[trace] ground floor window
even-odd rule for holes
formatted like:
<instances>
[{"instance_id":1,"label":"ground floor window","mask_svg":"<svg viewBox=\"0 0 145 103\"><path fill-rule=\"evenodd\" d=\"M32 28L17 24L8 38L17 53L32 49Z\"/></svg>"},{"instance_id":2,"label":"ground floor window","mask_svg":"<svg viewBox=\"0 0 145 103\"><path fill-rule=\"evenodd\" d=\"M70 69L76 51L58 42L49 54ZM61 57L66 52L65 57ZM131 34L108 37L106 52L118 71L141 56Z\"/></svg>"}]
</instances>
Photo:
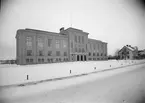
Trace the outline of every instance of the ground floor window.
<instances>
[{"instance_id":1,"label":"ground floor window","mask_svg":"<svg viewBox=\"0 0 145 103\"><path fill-rule=\"evenodd\" d=\"M43 59L39 58L38 61L38 63L44 63L44 59L42 58Z\"/></svg>"},{"instance_id":2,"label":"ground floor window","mask_svg":"<svg viewBox=\"0 0 145 103\"><path fill-rule=\"evenodd\" d=\"M26 63L33 63L33 59L31 58L29 59L28 57L26 60Z\"/></svg>"}]
</instances>

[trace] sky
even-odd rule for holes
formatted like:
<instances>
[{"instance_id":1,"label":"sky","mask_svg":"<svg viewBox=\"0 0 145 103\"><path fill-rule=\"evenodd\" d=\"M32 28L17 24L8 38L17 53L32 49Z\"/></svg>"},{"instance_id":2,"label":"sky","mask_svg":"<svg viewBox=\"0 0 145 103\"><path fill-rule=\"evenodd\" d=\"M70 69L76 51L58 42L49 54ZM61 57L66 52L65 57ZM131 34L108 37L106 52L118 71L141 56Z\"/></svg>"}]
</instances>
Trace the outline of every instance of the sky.
<instances>
[{"instance_id":1,"label":"sky","mask_svg":"<svg viewBox=\"0 0 145 103\"><path fill-rule=\"evenodd\" d=\"M21 29L30 28L54 32L58 32L61 27L67 28L70 27L77 28L89 33L89 38L93 38L108 43L108 55L114 55L115 51L122 48L123 46L128 44L133 46L137 46L139 50L140 49L145 49L145 10L143 6L136 0L3 0L1 4L0 15L0 59L16 59L16 40L15 38L17 29Z\"/></svg>"}]
</instances>

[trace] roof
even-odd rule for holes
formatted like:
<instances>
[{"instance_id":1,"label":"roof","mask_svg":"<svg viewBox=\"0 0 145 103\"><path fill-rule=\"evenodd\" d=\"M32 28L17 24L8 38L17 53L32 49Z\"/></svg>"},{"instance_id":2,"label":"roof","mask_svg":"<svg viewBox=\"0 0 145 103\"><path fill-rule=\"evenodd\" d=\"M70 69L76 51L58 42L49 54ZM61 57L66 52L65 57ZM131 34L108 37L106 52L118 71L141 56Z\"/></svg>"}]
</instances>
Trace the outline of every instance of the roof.
<instances>
[{"instance_id":1,"label":"roof","mask_svg":"<svg viewBox=\"0 0 145 103\"><path fill-rule=\"evenodd\" d=\"M32 31L44 33L52 33L58 35L59 33L52 32L41 30L33 29L27 28L24 30L31 31Z\"/></svg>"},{"instance_id":2,"label":"roof","mask_svg":"<svg viewBox=\"0 0 145 103\"><path fill-rule=\"evenodd\" d=\"M48 35L59 36L64 37L68 37L65 35L60 35L60 33L51 32L47 31L40 30L25 28L27 29L21 29L17 30L16 38L21 34L18 32L33 32L37 34L42 33L40 34Z\"/></svg>"},{"instance_id":3,"label":"roof","mask_svg":"<svg viewBox=\"0 0 145 103\"><path fill-rule=\"evenodd\" d=\"M82 30L70 27L64 30L68 31L72 30L71 31L79 32L83 32L83 33L88 35L90 33L85 32Z\"/></svg>"},{"instance_id":4,"label":"roof","mask_svg":"<svg viewBox=\"0 0 145 103\"><path fill-rule=\"evenodd\" d=\"M127 48L131 50L131 51L135 51L136 49L134 47L128 46L124 46Z\"/></svg>"},{"instance_id":5,"label":"roof","mask_svg":"<svg viewBox=\"0 0 145 103\"><path fill-rule=\"evenodd\" d=\"M135 51L136 49L135 48L130 46L131 45L128 45L124 46L121 50L120 48L119 53L122 49L123 51L123 48L126 48L131 51Z\"/></svg>"},{"instance_id":6,"label":"roof","mask_svg":"<svg viewBox=\"0 0 145 103\"><path fill-rule=\"evenodd\" d=\"M100 42L106 44L107 44L107 42L103 42L103 41L90 38L88 38L88 41L92 42L90 41L95 42Z\"/></svg>"}]
</instances>

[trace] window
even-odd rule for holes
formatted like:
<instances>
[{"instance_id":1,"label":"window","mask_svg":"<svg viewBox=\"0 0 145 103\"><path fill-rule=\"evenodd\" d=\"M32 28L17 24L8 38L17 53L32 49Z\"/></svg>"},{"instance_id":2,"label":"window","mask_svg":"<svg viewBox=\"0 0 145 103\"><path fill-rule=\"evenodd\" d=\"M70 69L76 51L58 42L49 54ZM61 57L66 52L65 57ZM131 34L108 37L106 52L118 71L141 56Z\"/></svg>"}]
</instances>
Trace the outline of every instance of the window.
<instances>
[{"instance_id":1,"label":"window","mask_svg":"<svg viewBox=\"0 0 145 103\"><path fill-rule=\"evenodd\" d=\"M89 46L90 44L90 49L92 49L92 45L90 43Z\"/></svg>"},{"instance_id":2,"label":"window","mask_svg":"<svg viewBox=\"0 0 145 103\"><path fill-rule=\"evenodd\" d=\"M71 48L73 48L73 42L71 42Z\"/></svg>"},{"instance_id":3,"label":"window","mask_svg":"<svg viewBox=\"0 0 145 103\"><path fill-rule=\"evenodd\" d=\"M67 41L65 40L62 41L63 48L66 48L67 46Z\"/></svg>"},{"instance_id":4,"label":"window","mask_svg":"<svg viewBox=\"0 0 145 103\"><path fill-rule=\"evenodd\" d=\"M27 56L32 56L32 50L27 50Z\"/></svg>"},{"instance_id":5,"label":"window","mask_svg":"<svg viewBox=\"0 0 145 103\"><path fill-rule=\"evenodd\" d=\"M44 59L42 59L42 62L44 62Z\"/></svg>"},{"instance_id":6,"label":"window","mask_svg":"<svg viewBox=\"0 0 145 103\"><path fill-rule=\"evenodd\" d=\"M27 58L26 61L26 63L33 63L33 59L32 58L30 59Z\"/></svg>"},{"instance_id":7,"label":"window","mask_svg":"<svg viewBox=\"0 0 145 103\"><path fill-rule=\"evenodd\" d=\"M75 52L77 52L77 48L75 48Z\"/></svg>"},{"instance_id":8,"label":"window","mask_svg":"<svg viewBox=\"0 0 145 103\"><path fill-rule=\"evenodd\" d=\"M33 59L30 59L30 62L33 63Z\"/></svg>"},{"instance_id":9,"label":"window","mask_svg":"<svg viewBox=\"0 0 145 103\"><path fill-rule=\"evenodd\" d=\"M79 52L81 52L81 48L79 48Z\"/></svg>"},{"instance_id":10,"label":"window","mask_svg":"<svg viewBox=\"0 0 145 103\"><path fill-rule=\"evenodd\" d=\"M64 56L67 56L67 52L64 52Z\"/></svg>"},{"instance_id":11,"label":"window","mask_svg":"<svg viewBox=\"0 0 145 103\"><path fill-rule=\"evenodd\" d=\"M51 47L52 41L52 39L48 39L48 47Z\"/></svg>"},{"instance_id":12,"label":"window","mask_svg":"<svg viewBox=\"0 0 145 103\"><path fill-rule=\"evenodd\" d=\"M51 56L52 55L52 51L48 51L48 56Z\"/></svg>"},{"instance_id":13,"label":"window","mask_svg":"<svg viewBox=\"0 0 145 103\"><path fill-rule=\"evenodd\" d=\"M84 45L84 36L82 36L82 42Z\"/></svg>"},{"instance_id":14,"label":"window","mask_svg":"<svg viewBox=\"0 0 145 103\"><path fill-rule=\"evenodd\" d=\"M97 53L97 56L99 56L99 53Z\"/></svg>"},{"instance_id":15,"label":"window","mask_svg":"<svg viewBox=\"0 0 145 103\"><path fill-rule=\"evenodd\" d=\"M58 40L56 40L56 48L60 48L60 41Z\"/></svg>"},{"instance_id":16,"label":"window","mask_svg":"<svg viewBox=\"0 0 145 103\"><path fill-rule=\"evenodd\" d=\"M43 48L44 44L43 43L43 39L40 37L38 37L37 40L38 43L37 44L39 48Z\"/></svg>"},{"instance_id":17,"label":"window","mask_svg":"<svg viewBox=\"0 0 145 103\"><path fill-rule=\"evenodd\" d=\"M29 63L29 59L26 59L26 63Z\"/></svg>"},{"instance_id":18,"label":"window","mask_svg":"<svg viewBox=\"0 0 145 103\"><path fill-rule=\"evenodd\" d=\"M77 36L75 34L75 41L77 44Z\"/></svg>"},{"instance_id":19,"label":"window","mask_svg":"<svg viewBox=\"0 0 145 103\"><path fill-rule=\"evenodd\" d=\"M56 56L60 56L60 51L56 51Z\"/></svg>"},{"instance_id":20,"label":"window","mask_svg":"<svg viewBox=\"0 0 145 103\"><path fill-rule=\"evenodd\" d=\"M89 51L89 56L91 56L91 53Z\"/></svg>"},{"instance_id":21,"label":"window","mask_svg":"<svg viewBox=\"0 0 145 103\"><path fill-rule=\"evenodd\" d=\"M80 35L78 39L80 40L78 40L80 44L81 40L81 38Z\"/></svg>"},{"instance_id":22,"label":"window","mask_svg":"<svg viewBox=\"0 0 145 103\"><path fill-rule=\"evenodd\" d=\"M93 47L95 51L95 46L97 45L93 44Z\"/></svg>"},{"instance_id":23,"label":"window","mask_svg":"<svg viewBox=\"0 0 145 103\"><path fill-rule=\"evenodd\" d=\"M39 64L41 61L40 57L38 60Z\"/></svg>"},{"instance_id":24,"label":"window","mask_svg":"<svg viewBox=\"0 0 145 103\"><path fill-rule=\"evenodd\" d=\"M26 43L27 47L31 47L32 45L32 37L28 36L27 38L26 36Z\"/></svg>"},{"instance_id":25,"label":"window","mask_svg":"<svg viewBox=\"0 0 145 103\"><path fill-rule=\"evenodd\" d=\"M85 52L84 48L82 48L82 52Z\"/></svg>"},{"instance_id":26,"label":"window","mask_svg":"<svg viewBox=\"0 0 145 103\"><path fill-rule=\"evenodd\" d=\"M99 49L99 43L98 45L98 51Z\"/></svg>"},{"instance_id":27,"label":"window","mask_svg":"<svg viewBox=\"0 0 145 103\"><path fill-rule=\"evenodd\" d=\"M43 56L43 51L41 50L39 50L39 56Z\"/></svg>"},{"instance_id":28,"label":"window","mask_svg":"<svg viewBox=\"0 0 145 103\"><path fill-rule=\"evenodd\" d=\"M95 56L95 53L93 53L93 56Z\"/></svg>"},{"instance_id":29,"label":"window","mask_svg":"<svg viewBox=\"0 0 145 103\"><path fill-rule=\"evenodd\" d=\"M50 59L47 59L47 62L50 62Z\"/></svg>"}]
</instances>

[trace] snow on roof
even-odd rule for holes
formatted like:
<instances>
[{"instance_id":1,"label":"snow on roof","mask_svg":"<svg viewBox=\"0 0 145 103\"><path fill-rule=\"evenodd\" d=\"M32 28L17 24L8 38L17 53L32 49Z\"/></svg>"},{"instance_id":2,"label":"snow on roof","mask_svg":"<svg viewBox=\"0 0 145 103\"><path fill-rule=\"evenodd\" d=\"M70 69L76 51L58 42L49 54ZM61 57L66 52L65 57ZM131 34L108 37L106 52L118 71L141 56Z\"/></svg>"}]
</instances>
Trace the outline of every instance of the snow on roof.
<instances>
[{"instance_id":1,"label":"snow on roof","mask_svg":"<svg viewBox=\"0 0 145 103\"><path fill-rule=\"evenodd\" d=\"M132 51L137 50L135 48L127 45L126 46L124 46Z\"/></svg>"}]
</instances>

